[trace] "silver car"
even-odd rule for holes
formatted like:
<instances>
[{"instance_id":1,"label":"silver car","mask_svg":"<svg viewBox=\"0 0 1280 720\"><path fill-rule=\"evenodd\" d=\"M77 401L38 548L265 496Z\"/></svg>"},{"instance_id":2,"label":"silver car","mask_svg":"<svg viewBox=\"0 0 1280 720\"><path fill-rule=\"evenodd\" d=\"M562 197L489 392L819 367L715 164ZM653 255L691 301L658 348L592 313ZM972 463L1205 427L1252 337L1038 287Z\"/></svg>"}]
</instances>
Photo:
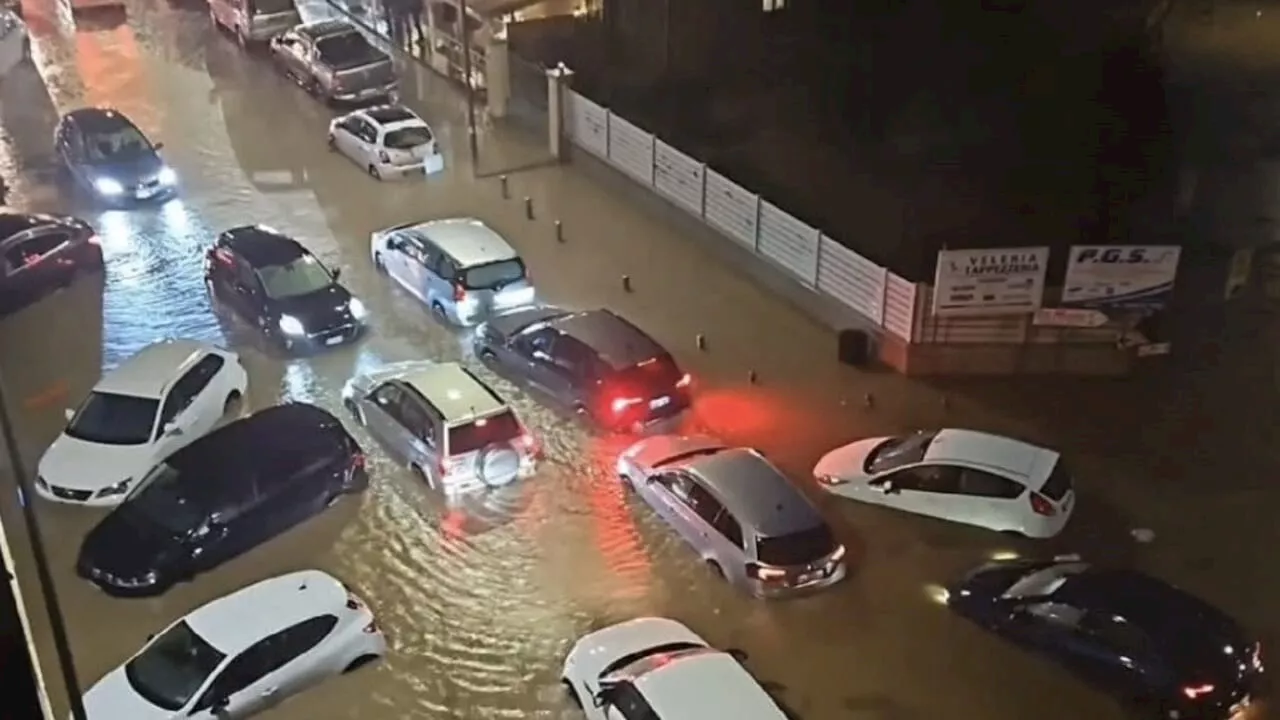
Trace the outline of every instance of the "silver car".
<instances>
[{"instance_id":1,"label":"silver car","mask_svg":"<svg viewBox=\"0 0 1280 720\"><path fill-rule=\"evenodd\" d=\"M479 220L472 218L455 218L407 224L376 232L371 236L371 256L374 265L427 305L438 319L449 324L469 326L495 315L535 305L536 297L524 263L515 250L503 237Z\"/></svg>"},{"instance_id":2,"label":"silver car","mask_svg":"<svg viewBox=\"0 0 1280 720\"><path fill-rule=\"evenodd\" d=\"M695 548L712 572L758 597L772 598L828 587L841 581L846 575L845 550L815 506L785 476L754 449L729 447L712 438L663 435L645 439L624 451L617 461L617 472L625 487L632 489Z\"/></svg>"},{"instance_id":3,"label":"silver car","mask_svg":"<svg viewBox=\"0 0 1280 720\"><path fill-rule=\"evenodd\" d=\"M277 67L311 94L331 102L359 103L380 100L396 102L398 81L391 57L371 44L355 26L339 20L323 20L299 25L271 39L269 45L272 58Z\"/></svg>"},{"instance_id":4,"label":"silver car","mask_svg":"<svg viewBox=\"0 0 1280 720\"><path fill-rule=\"evenodd\" d=\"M390 453L412 469L429 486L450 495L504 486L534 473L540 447L505 401L476 376L459 364L418 361L390 365L350 380L343 389L343 405Z\"/></svg>"}]
</instances>

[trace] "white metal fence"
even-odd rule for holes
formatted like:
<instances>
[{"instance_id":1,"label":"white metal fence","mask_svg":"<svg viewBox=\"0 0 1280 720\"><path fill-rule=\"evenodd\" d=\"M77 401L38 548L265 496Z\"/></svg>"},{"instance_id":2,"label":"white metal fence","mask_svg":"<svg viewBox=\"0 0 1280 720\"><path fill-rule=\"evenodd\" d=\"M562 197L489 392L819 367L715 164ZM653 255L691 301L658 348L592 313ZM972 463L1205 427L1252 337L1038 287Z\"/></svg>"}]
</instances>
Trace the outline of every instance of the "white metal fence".
<instances>
[{"instance_id":1,"label":"white metal fence","mask_svg":"<svg viewBox=\"0 0 1280 720\"><path fill-rule=\"evenodd\" d=\"M910 342L919 340L918 286L873 263L702 163L580 94L569 91L564 106L564 127L571 142L596 156L786 272L803 285L841 303L898 338Z\"/></svg>"}]
</instances>

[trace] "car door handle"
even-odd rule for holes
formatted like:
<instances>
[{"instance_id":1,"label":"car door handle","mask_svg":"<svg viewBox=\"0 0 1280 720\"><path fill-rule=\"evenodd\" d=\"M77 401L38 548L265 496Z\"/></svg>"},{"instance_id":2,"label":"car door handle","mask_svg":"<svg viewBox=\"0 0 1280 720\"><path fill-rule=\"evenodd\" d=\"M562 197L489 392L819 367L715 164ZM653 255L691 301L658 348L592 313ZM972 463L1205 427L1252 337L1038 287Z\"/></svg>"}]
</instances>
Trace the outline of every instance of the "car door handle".
<instances>
[{"instance_id":1,"label":"car door handle","mask_svg":"<svg viewBox=\"0 0 1280 720\"><path fill-rule=\"evenodd\" d=\"M262 691L261 696L264 698L270 698L275 696L277 692L277 688L272 687Z\"/></svg>"}]
</instances>

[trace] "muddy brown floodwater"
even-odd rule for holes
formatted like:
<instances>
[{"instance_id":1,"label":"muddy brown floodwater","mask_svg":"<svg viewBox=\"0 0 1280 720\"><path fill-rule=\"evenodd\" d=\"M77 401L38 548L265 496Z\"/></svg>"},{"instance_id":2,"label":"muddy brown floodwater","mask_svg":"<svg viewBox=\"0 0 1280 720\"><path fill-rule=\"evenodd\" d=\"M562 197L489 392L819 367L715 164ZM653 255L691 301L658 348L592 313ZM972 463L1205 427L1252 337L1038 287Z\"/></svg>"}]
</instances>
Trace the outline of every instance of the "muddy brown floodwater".
<instances>
[{"instance_id":1,"label":"muddy brown floodwater","mask_svg":"<svg viewBox=\"0 0 1280 720\"><path fill-rule=\"evenodd\" d=\"M1067 535L1038 550L1073 550L1150 569L1216 602L1270 639L1277 626L1274 444L1242 441L1268 431L1247 424L1251 406L1275 402L1274 377L1249 400L1214 404L1208 430L1177 435L1147 424L1134 396L1161 402L1161 418L1200 413L1203 390L1185 402L1166 392L1143 395L1125 385L1060 381L956 386L945 406L938 387L837 366L830 334L723 262L725 257L693 231L637 204L633 192L584 163L512 174L515 197L534 197L540 221L527 222L518 201L501 201L493 178L476 180L468 166L461 100L444 82L405 64L407 94L441 136L452 167L426 182L381 185L324 147L329 112L211 30L204 9L144 0L129 3L127 22L74 27L45 0L26 3L40 72L24 68L0 85L3 169L20 208L80 213L100 231L108 266L103 283L83 282L0 324L0 363L18 415L22 454L31 466L60 428L63 407L76 403L102 371L158 337L179 335L223 343L241 352L251 375L251 408L294 398L338 410L340 385L355 372L411 358L464 359L464 341L375 274L367 258L369 232L392 224L436 216L472 215L492 223L523 252L545 297L560 304L613 306L664 341L697 377L699 398L689 426L762 448L801 483L822 451L856 437L945 422L1019 433L1070 451L1082 501ZM627 439L596 437L476 367L511 399L549 448L550 460L536 477L509 491L446 505L359 436L371 454L372 490L215 571L153 600L111 600L72 575L73 555L98 512L36 501L80 676L86 686L123 660L154 631L193 607L258 579L305 567L320 567L352 583L373 605L393 647L385 662L287 700L266 718L576 718L557 688L558 670L569 644L589 629L646 613L677 617L717 644L747 650L750 667L805 719L1100 720L1122 717L1115 704L1057 669L951 617L928 590L997 552L1038 549L994 534L847 504L823 503L852 552L855 571L847 582L822 596L770 604L749 600L712 579L672 535L620 493L608 463ZM201 251L221 229L257 221L294 234L335 267L370 308L375 330L359 345L310 359L285 360L263 351L253 336L213 315L201 286ZM181 197L160 207L104 212L86 207L58 186L48 147L57 113L85 104L114 104L166 145L165 155L183 179ZM30 602L36 591L12 482L6 479L0 505ZM481 138L485 154L501 163L539 155L534 138L486 125ZM36 632L59 709L47 623L36 614ZM1132 527L1153 528L1157 541L1141 547L1129 538ZM567 242L556 243L548 219L563 219ZM622 274L633 277L635 293L620 288ZM1252 431L1228 432L1236 418ZM692 340L706 332L705 352Z\"/></svg>"}]
</instances>

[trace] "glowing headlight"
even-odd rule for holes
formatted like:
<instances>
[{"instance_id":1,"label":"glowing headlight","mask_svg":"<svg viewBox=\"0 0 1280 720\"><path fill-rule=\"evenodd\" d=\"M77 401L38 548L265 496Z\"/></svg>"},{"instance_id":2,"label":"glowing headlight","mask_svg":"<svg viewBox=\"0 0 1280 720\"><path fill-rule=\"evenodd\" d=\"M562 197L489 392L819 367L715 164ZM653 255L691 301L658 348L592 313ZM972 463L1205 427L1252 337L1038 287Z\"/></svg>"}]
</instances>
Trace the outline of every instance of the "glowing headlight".
<instances>
[{"instance_id":1,"label":"glowing headlight","mask_svg":"<svg viewBox=\"0 0 1280 720\"><path fill-rule=\"evenodd\" d=\"M348 305L349 310L354 318L357 320L363 320L367 317L368 311L362 301L357 298L352 298Z\"/></svg>"},{"instance_id":2,"label":"glowing headlight","mask_svg":"<svg viewBox=\"0 0 1280 720\"><path fill-rule=\"evenodd\" d=\"M133 478L131 477L103 489L97 492L96 497L101 498L109 497L126 493L129 489L130 484L133 482Z\"/></svg>"},{"instance_id":3,"label":"glowing headlight","mask_svg":"<svg viewBox=\"0 0 1280 720\"><path fill-rule=\"evenodd\" d=\"M278 324L280 331L288 335L305 335L305 329L301 321L295 317L288 315L283 315L280 319Z\"/></svg>"},{"instance_id":4,"label":"glowing headlight","mask_svg":"<svg viewBox=\"0 0 1280 720\"><path fill-rule=\"evenodd\" d=\"M176 183L177 179L176 172L171 168L165 167L160 170L157 176L157 180L164 185L171 185Z\"/></svg>"},{"instance_id":5,"label":"glowing headlight","mask_svg":"<svg viewBox=\"0 0 1280 720\"><path fill-rule=\"evenodd\" d=\"M121 183L111 178L96 178L93 183L95 190L102 195L111 196L122 194L124 189Z\"/></svg>"}]
</instances>

